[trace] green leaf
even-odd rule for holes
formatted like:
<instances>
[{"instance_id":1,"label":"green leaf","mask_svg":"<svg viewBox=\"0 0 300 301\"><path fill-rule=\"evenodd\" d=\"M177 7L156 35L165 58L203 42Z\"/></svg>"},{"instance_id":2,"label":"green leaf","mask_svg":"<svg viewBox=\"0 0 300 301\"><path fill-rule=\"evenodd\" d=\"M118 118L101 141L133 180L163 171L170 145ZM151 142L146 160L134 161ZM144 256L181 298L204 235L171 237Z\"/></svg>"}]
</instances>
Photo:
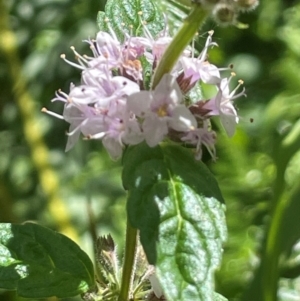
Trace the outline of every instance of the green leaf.
<instances>
[{"instance_id":1,"label":"green leaf","mask_svg":"<svg viewBox=\"0 0 300 301\"><path fill-rule=\"evenodd\" d=\"M188 150L180 146L168 144L152 148L143 144L129 148L124 155L123 183L128 192L128 216L132 226L140 229L140 238L149 262L156 265L157 275L164 290L167 299L179 301L188 300L211 301L217 299L214 290L213 272L220 264L222 252L222 243L226 240L227 233L225 220L223 199L216 181L211 173L201 161L195 161L193 154Z\"/></svg>"},{"instance_id":2,"label":"green leaf","mask_svg":"<svg viewBox=\"0 0 300 301\"><path fill-rule=\"evenodd\" d=\"M93 265L87 254L82 251L77 244L65 236L49 229L33 223L27 223L22 225L3 223L0 226L0 288L11 290L17 290L18 295L27 298L44 298L54 296L61 298L71 297L88 291L90 287L94 286L94 272Z\"/></svg>"},{"instance_id":3,"label":"green leaf","mask_svg":"<svg viewBox=\"0 0 300 301\"><path fill-rule=\"evenodd\" d=\"M139 36L143 34L143 27L141 23L141 19L146 22L147 28L154 37L164 28L164 21L163 17L161 13L155 4L152 0L108 0L105 7L105 12L99 12L97 18L97 22L100 29L101 30L109 32L108 24L106 20L109 19L109 25L114 31L120 40L124 39L124 32L133 33L134 36ZM142 17L137 13L142 12Z\"/></svg>"},{"instance_id":4,"label":"green leaf","mask_svg":"<svg viewBox=\"0 0 300 301\"><path fill-rule=\"evenodd\" d=\"M228 301L228 299L221 295L217 293L215 293L214 296L214 301Z\"/></svg>"}]
</instances>

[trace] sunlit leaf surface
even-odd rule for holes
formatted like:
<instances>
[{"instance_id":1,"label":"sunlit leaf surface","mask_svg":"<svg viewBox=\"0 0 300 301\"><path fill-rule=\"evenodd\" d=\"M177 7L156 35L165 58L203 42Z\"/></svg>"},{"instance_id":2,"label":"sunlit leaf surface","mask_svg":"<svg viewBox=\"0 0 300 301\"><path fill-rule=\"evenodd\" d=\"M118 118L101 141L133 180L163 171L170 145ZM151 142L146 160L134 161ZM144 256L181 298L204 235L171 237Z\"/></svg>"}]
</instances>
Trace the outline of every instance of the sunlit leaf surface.
<instances>
[{"instance_id":1,"label":"sunlit leaf surface","mask_svg":"<svg viewBox=\"0 0 300 301\"><path fill-rule=\"evenodd\" d=\"M86 254L71 240L63 235L46 228L33 223L29 223L22 225L4 223L0 225L0 288L11 290L17 290L18 296L33 298L42 298L56 296L59 298L64 298L78 295L87 291L94 286L94 271L92 262Z\"/></svg>"},{"instance_id":2,"label":"sunlit leaf surface","mask_svg":"<svg viewBox=\"0 0 300 301\"><path fill-rule=\"evenodd\" d=\"M149 262L156 265L159 279L166 295L171 300L197 300L202 301L214 300L214 270L220 265L222 252L222 244L225 240L227 232L225 220L223 200L214 177L202 162L197 162L190 151L178 146L167 145L153 149L144 145L130 148L124 158L125 165L123 175L123 181L125 188L129 190L128 213L132 225L140 230L141 240Z\"/></svg>"}]
</instances>

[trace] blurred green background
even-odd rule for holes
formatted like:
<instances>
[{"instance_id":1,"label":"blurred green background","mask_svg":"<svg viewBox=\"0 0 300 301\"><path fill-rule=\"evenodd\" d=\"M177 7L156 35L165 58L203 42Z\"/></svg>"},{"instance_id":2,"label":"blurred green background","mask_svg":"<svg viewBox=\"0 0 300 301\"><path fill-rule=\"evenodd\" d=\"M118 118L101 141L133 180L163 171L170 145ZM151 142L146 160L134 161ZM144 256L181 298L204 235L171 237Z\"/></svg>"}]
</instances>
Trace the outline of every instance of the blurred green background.
<instances>
[{"instance_id":1,"label":"blurred green background","mask_svg":"<svg viewBox=\"0 0 300 301\"><path fill-rule=\"evenodd\" d=\"M50 102L56 90L61 89L67 92L71 82L78 83L80 79L80 72L60 60L60 54L64 53L72 60L73 54L69 47L74 45L79 53L89 53L88 45L83 40L94 37L97 31L96 18L98 10L103 10L105 2L97 0L0 0L0 222L17 222L34 221L66 234L79 243L87 253L93 256L93 235L90 224L96 225L98 235L111 233L118 243L121 252L124 239L125 219L125 197L120 178L121 169L120 162L112 162L98 141L79 141L74 149L65 154L67 123L39 112L43 106L58 113L62 112L62 104ZM247 97L238 99L236 103L241 120L235 136L230 140L221 129L217 147L218 159L216 163L206 160L218 180L227 204L228 242L224 248L223 266L217 274L217 290L231 300L241 300L260 261L270 221L283 216L277 239L281 246L280 255L281 273L279 299L283 301L300 301L299 241L300 235L300 149L300 5L299 1L263 0L255 11L241 15L239 21L249 24L249 28L243 30L233 27L221 28L211 21L204 23L203 32L214 29L214 40L220 45L209 52L209 60L220 67L233 63L238 79L244 79ZM0 292L0 300L6 301L21 300L13 292ZM198 46L203 47L206 38L201 31ZM289 204L281 210L280 204Z\"/></svg>"}]
</instances>

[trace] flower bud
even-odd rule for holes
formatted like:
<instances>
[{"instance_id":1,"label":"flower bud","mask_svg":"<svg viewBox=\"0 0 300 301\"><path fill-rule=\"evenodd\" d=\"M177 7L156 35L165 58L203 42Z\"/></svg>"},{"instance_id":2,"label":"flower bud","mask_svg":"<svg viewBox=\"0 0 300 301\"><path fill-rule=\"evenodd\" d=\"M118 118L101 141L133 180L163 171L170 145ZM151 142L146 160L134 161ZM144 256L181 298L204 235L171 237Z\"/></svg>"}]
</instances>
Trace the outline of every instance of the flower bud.
<instances>
[{"instance_id":1,"label":"flower bud","mask_svg":"<svg viewBox=\"0 0 300 301\"><path fill-rule=\"evenodd\" d=\"M221 25L225 26L228 25L233 24L236 22L237 12L236 7L235 9L234 5L227 3L218 3L214 8L212 12L212 15L216 22Z\"/></svg>"}]
</instances>

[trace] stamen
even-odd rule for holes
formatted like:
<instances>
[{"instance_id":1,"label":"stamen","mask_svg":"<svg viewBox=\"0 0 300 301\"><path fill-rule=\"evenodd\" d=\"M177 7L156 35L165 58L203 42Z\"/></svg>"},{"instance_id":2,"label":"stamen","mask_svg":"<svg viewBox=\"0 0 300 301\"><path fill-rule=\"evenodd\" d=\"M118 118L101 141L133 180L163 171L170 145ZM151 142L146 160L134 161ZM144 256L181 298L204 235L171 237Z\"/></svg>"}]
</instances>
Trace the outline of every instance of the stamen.
<instances>
[{"instance_id":1,"label":"stamen","mask_svg":"<svg viewBox=\"0 0 300 301\"><path fill-rule=\"evenodd\" d=\"M57 97L52 99L51 102L53 102L57 100L65 102L69 102L69 95L64 92L60 89L59 90L55 92L55 94ZM60 94L63 96L62 98L60 95Z\"/></svg>"},{"instance_id":2,"label":"stamen","mask_svg":"<svg viewBox=\"0 0 300 301\"><path fill-rule=\"evenodd\" d=\"M193 38L192 43L192 49L191 58L193 58L194 60L195 48L195 38Z\"/></svg>"},{"instance_id":3,"label":"stamen","mask_svg":"<svg viewBox=\"0 0 300 301\"><path fill-rule=\"evenodd\" d=\"M101 132L93 135L88 135L83 138L84 140L97 139L102 139L106 134L105 132Z\"/></svg>"},{"instance_id":4,"label":"stamen","mask_svg":"<svg viewBox=\"0 0 300 301\"><path fill-rule=\"evenodd\" d=\"M90 46L90 48L94 56L95 57L90 57L86 55L83 55L83 57L89 60L90 60L96 57L99 57L99 53L97 52L97 48L95 46L96 40L94 39L91 39L87 40L83 40L83 41L88 43Z\"/></svg>"},{"instance_id":5,"label":"stamen","mask_svg":"<svg viewBox=\"0 0 300 301\"><path fill-rule=\"evenodd\" d=\"M231 99L235 99L241 96L246 96L244 97L248 96L245 94L245 89L243 86L243 90L239 93L235 95L234 94L234 98L233 95ZM238 88L234 89L237 90L237 89Z\"/></svg>"},{"instance_id":6,"label":"stamen","mask_svg":"<svg viewBox=\"0 0 300 301\"><path fill-rule=\"evenodd\" d=\"M109 30L109 32L114 40L117 41L118 41L118 39L112 27L111 26L108 18L106 18L105 21L107 24L107 26Z\"/></svg>"},{"instance_id":7,"label":"stamen","mask_svg":"<svg viewBox=\"0 0 300 301\"><path fill-rule=\"evenodd\" d=\"M161 36L165 37L169 35L169 28L168 23L169 25L168 19L166 14L163 14L165 27L164 28L161 34Z\"/></svg>"},{"instance_id":8,"label":"stamen","mask_svg":"<svg viewBox=\"0 0 300 301\"><path fill-rule=\"evenodd\" d=\"M84 74L88 74L90 75L89 78L89 82L93 83L94 86L99 86L99 81L98 83L97 78L95 78L92 74L90 69L86 69L84 72Z\"/></svg>"},{"instance_id":9,"label":"stamen","mask_svg":"<svg viewBox=\"0 0 300 301\"><path fill-rule=\"evenodd\" d=\"M216 156L216 152L215 147L210 145L204 141L202 141L203 146L204 145L211 156L212 160L215 162L217 158Z\"/></svg>"},{"instance_id":10,"label":"stamen","mask_svg":"<svg viewBox=\"0 0 300 301\"><path fill-rule=\"evenodd\" d=\"M80 63L85 62L83 63L88 64L88 61L76 51L74 46L71 46L70 48L73 52L75 54L76 58ZM84 64L80 64L83 65L85 68L85 65Z\"/></svg>"},{"instance_id":11,"label":"stamen","mask_svg":"<svg viewBox=\"0 0 300 301\"><path fill-rule=\"evenodd\" d=\"M99 57L98 52L97 54L96 52L94 57L91 57L85 54L83 56L84 59L88 61L91 60L92 60L96 57Z\"/></svg>"},{"instance_id":12,"label":"stamen","mask_svg":"<svg viewBox=\"0 0 300 301\"><path fill-rule=\"evenodd\" d=\"M131 37L133 34L133 28L134 28L132 24L130 26L129 24L130 33Z\"/></svg>"},{"instance_id":13,"label":"stamen","mask_svg":"<svg viewBox=\"0 0 300 301\"><path fill-rule=\"evenodd\" d=\"M208 35L205 45L203 49L198 57L198 58L200 61L204 61L206 59L207 55L207 51L210 46L218 46L217 43L213 42L212 41L212 36L214 32L215 31L212 30L208 31Z\"/></svg>"},{"instance_id":14,"label":"stamen","mask_svg":"<svg viewBox=\"0 0 300 301\"><path fill-rule=\"evenodd\" d=\"M51 111L48 111L44 106L41 110L41 112L45 113L52 116L56 117L56 118L64 120L64 117L63 116L58 114Z\"/></svg>"},{"instance_id":15,"label":"stamen","mask_svg":"<svg viewBox=\"0 0 300 301\"><path fill-rule=\"evenodd\" d=\"M94 57L98 57L99 55L94 45L92 44L90 44L90 48L94 56Z\"/></svg>"},{"instance_id":16,"label":"stamen","mask_svg":"<svg viewBox=\"0 0 300 301\"><path fill-rule=\"evenodd\" d=\"M236 91L238 90L240 86L244 84L244 81L240 79L238 82L238 84L235 89L231 92L229 96L232 100L244 95L246 96L247 95L243 92L245 92L245 88L243 86L243 90L239 93L235 95Z\"/></svg>"},{"instance_id":17,"label":"stamen","mask_svg":"<svg viewBox=\"0 0 300 301\"><path fill-rule=\"evenodd\" d=\"M141 16L142 16L142 12L140 12L141 14L138 13L139 19L140 22L143 27L143 32L144 30L145 37L153 41L153 37L149 30L148 29L146 25L147 25L147 22L143 20Z\"/></svg>"},{"instance_id":18,"label":"stamen","mask_svg":"<svg viewBox=\"0 0 300 301\"><path fill-rule=\"evenodd\" d=\"M167 110L167 106L165 105L163 105L159 107L156 112L159 117L164 117L168 116Z\"/></svg>"},{"instance_id":19,"label":"stamen","mask_svg":"<svg viewBox=\"0 0 300 301\"><path fill-rule=\"evenodd\" d=\"M230 82L231 82L232 78L236 76L236 73L235 72L231 72L231 76L229 77L227 82L227 86L229 86ZM231 95L231 94L230 93L230 95Z\"/></svg>"},{"instance_id":20,"label":"stamen","mask_svg":"<svg viewBox=\"0 0 300 301\"><path fill-rule=\"evenodd\" d=\"M78 130L81 130L79 129L83 126L82 125L86 124L87 120L86 119L84 120L74 129L70 132L67 132L66 134L67 136L71 136L75 134Z\"/></svg>"},{"instance_id":21,"label":"stamen","mask_svg":"<svg viewBox=\"0 0 300 301\"><path fill-rule=\"evenodd\" d=\"M60 56L65 62L74 67L79 69L84 70L85 68L84 66L77 64L76 64L73 62L66 59L66 55L65 54L61 54L61 56Z\"/></svg>"}]
</instances>

